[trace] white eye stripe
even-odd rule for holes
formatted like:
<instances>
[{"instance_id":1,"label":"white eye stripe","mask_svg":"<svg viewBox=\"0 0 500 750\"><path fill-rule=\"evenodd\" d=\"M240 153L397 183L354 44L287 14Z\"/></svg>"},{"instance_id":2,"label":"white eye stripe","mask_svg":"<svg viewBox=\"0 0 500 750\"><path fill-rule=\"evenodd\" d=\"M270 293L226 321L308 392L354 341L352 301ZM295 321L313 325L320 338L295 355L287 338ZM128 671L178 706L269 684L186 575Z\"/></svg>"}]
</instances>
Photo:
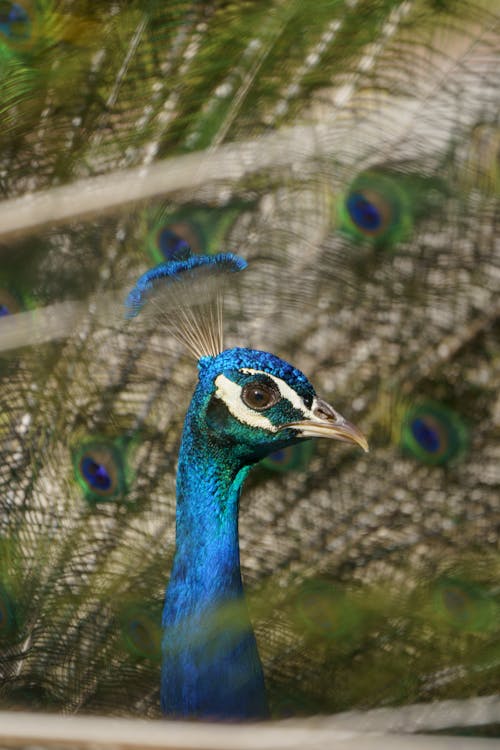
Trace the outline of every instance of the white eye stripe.
<instances>
[{"instance_id":1,"label":"white eye stripe","mask_svg":"<svg viewBox=\"0 0 500 750\"><path fill-rule=\"evenodd\" d=\"M302 412L305 418L309 419L313 418L312 410L308 409L303 400L296 391L283 380L267 372L248 368L244 368L239 371L245 374L259 374L264 375L269 378L275 383L279 390L281 397L289 401L294 408Z\"/></svg>"},{"instance_id":2,"label":"white eye stripe","mask_svg":"<svg viewBox=\"0 0 500 750\"><path fill-rule=\"evenodd\" d=\"M274 433L278 430L267 417L251 409L244 404L241 398L242 387L225 376L221 374L215 380L216 389L215 396L222 400L231 414L242 423L254 427L258 427Z\"/></svg>"}]
</instances>

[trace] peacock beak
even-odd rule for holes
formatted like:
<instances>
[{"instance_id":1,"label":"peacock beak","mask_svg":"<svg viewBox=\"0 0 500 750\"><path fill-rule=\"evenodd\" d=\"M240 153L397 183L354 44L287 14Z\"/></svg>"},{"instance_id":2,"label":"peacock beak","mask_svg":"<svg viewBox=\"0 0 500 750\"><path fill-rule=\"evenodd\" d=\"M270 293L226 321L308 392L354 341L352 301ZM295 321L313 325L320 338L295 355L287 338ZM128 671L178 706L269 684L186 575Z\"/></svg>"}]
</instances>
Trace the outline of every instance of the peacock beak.
<instances>
[{"instance_id":1,"label":"peacock beak","mask_svg":"<svg viewBox=\"0 0 500 750\"><path fill-rule=\"evenodd\" d=\"M348 421L337 412L327 403L320 399L316 398L313 403L310 414L307 418L298 422L288 424L286 427L296 429L301 437L322 437L340 440L358 445L367 453L369 450L368 443L365 437L358 427Z\"/></svg>"}]
</instances>

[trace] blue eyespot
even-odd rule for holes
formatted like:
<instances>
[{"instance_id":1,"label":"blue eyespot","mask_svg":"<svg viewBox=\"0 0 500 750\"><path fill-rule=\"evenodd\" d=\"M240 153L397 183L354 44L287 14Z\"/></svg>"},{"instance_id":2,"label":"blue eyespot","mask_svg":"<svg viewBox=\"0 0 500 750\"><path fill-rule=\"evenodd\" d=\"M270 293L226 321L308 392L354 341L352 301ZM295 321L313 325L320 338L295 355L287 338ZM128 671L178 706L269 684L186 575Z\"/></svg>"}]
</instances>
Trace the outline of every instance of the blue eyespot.
<instances>
[{"instance_id":1,"label":"blue eyespot","mask_svg":"<svg viewBox=\"0 0 500 750\"><path fill-rule=\"evenodd\" d=\"M127 459L126 451L120 440L110 440L106 438L98 438L81 441L83 442L73 450L73 463L75 479L82 489L86 500L92 503L105 502L111 502L123 497L128 491L129 487Z\"/></svg>"},{"instance_id":2,"label":"blue eyespot","mask_svg":"<svg viewBox=\"0 0 500 750\"><path fill-rule=\"evenodd\" d=\"M411 431L417 442L422 448L424 450L430 453L436 453L440 448L440 438L439 429L437 429L429 422L429 418L427 419L420 417L416 417L411 421L410 426Z\"/></svg>"},{"instance_id":3,"label":"blue eyespot","mask_svg":"<svg viewBox=\"0 0 500 750\"><path fill-rule=\"evenodd\" d=\"M277 465L281 465L285 463L287 458L287 454L285 450L286 449L281 449L277 451L276 451L269 456L269 458L273 463Z\"/></svg>"},{"instance_id":4,"label":"blue eyespot","mask_svg":"<svg viewBox=\"0 0 500 750\"><path fill-rule=\"evenodd\" d=\"M495 627L498 620L498 608L494 599L487 590L476 584L453 577L444 577L438 581L434 589L434 603L436 612L440 619L453 628L468 632L478 632L490 630Z\"/></svg>"},{"instance_id":5,"label":"blue eyespot","mask_svg":"<svg viewBox=\"0 0 500 750\"><path fill-rule=\"evenodd\" d=\"M223 252L228 246L228 235L246 204L236 202L223 207L212 207L201 204L187 204L178 209L167 210L163 209L148 210L146 214L147 250L155 264L171 261L185 260L190 255L213 255Z\"/></svg>"},{"instance_id":6,"label":"blue eyespot","mask_svg":"<svg viewBox=\"0 0 500 750\"><path fill-rule=\"evenodd\" d=\"M351 638L357 630L362 620L362 613L346 593L329 581L320 579L307 581L302 586L296 600L296 614L299 622L309 633L335 638L347 635Z\"/></svg>"},{"instance_id":7,"label":"blue eyespot","mask_svg":"<svg viewBox=\"0 0 500 750\"><path fill-rule=\"evenodd\" d=\"M428 401L411 408L404 416L401 437L401 444L404 452L429 465L442 465L456 460L465 454L469 443L468 430L460 415L444 405Z\"/></svg>"},{"instance_id":8,"label":"blue eyespot","mask_svg":"<svg viewBox=\"0 0 500 750\"><path fill-rule=\"evenodd\" d=\"M133 656L143 659L154 661L159 661L161 656L161 639L160 616L139 605L134 605L127 608L120 616L120 626L122 638L127 651Z\"/></svg>"},{"instance_id":9,"label":"blue eyespot","mask_svg":"<svg viewBox=\"0 0 500 750\"><path fill-rule=\"evenodd\" d=\"M349 214L356 225L361 229L369 232L373 232L380 228L382 221L382 216L377 206L370 202L362 193L355 192L348 196L346 203Z\"/></svg>"},{"instance_id":10,"label":"blue eyespot","mask_svg":"<svg viewBox=\"0 0 500 750\"><path fill-rule=\"evenodd\" d=\"M112 484L112 480L110 475L105 466L96 462L92 457L85 456L81 462L82 472L83 475L93 489L99 491L108 491Z\"/></svg>"},{"instance_id":11,"label":"blue eyespot","mask_svg":"<svg viewBox=\"0 0 500 750\"><path fill-rule=\"evenodd\" d=\"M4 3L0 3L0 33L13 41L21 41L27 39L30 35L31 31L30 26L30 18L28 12L18 3Z\"/></svg>"},{"instance_id":12,"label":"blue eyespot","mask_svg":"<svg viewBox=\"0 0 500 750\"><path fill-rule=\"evenodd\" d=\"M174 261L183 261L194 255L199 255L207 252L207 241L203 227L203 221L200 222L198 214L201 209L189 208L167 213L162 212L158 215L153 212L147 220L148 228L147 246L149 254L156 264ZM203 209L204 213L207 213L207 209Z\"/></svg>"},{"instance_id":13,"label":"blue eyespot","mask_svg":"<svg viewBox=\"0 0 500 750\"><path fill-rule=\"evenodd\" d=\"M314 441L306 441L299 444L282 448L270 454L262 460L262 466L269 470L283 473L291 471L301 471L306 469L312 456L314 449Z\"/></svg>"},{"instance_id":14,"label":"blue eyespot","mask_svg":"<svg viewBox=\"0 0 500 750\"><path fill-rule=\"evenodd\" d=\"M392 247L406 237L412 229L413 219L411 200L408 189L402 182L398 175L391 175L375 171L363 172L355 178L344 195L340 199L338 207L339 230L355 241L364 242L368 241L377 246Z\"/></svg>"},{"instance_id":15,"label":"blue eyespot","mask_svg":"<svg viewBox=\"0 0 500 750\"><path fill-rule=\"evenodd\" d=\"M168 226L163 228L158 232L157 239L157 245L161 253L162 257L165 261L174 260L182 260L188 258L191 252L190 246L186 240L173 231Z\"/></svg>"},{"instance_id":16,"label":"blue eyespot","mask_svg":"<svg viewBox=\"0 0 500 750\"><path fill-rule=\"evenodd\" d=\"M0 317L4 317L18 313L27 307L26 300L18 292L18 290L13 290L9 287L0 286Z\"/></svg>"}]
</instances>

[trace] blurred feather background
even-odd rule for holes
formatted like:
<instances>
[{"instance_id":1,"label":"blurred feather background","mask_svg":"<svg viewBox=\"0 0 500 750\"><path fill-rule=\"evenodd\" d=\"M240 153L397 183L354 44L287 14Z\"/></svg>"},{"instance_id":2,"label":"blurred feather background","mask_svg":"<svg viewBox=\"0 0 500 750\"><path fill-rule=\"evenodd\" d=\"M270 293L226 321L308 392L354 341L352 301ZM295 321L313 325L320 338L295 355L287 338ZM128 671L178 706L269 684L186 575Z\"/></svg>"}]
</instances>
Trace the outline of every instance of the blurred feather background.
<instances>
[{"instance_id":1,"label":"blurred feather background","mask_svg":"<svg viewBox=\"0 0 500 750\"><path fill-rule=\"evenodd\" d=\"M251 264L225 308L229 343L268 349L292 361L312 378L322 395L365 430L372 450L366 457L339 446L307 444L275 455L254 469L243 494L240 521L242 566L274 717L492 694L499 688L500 359L498 210L500 186L499 8L497 3L426 0L281 0L89 3L77 0L0 1L0 193L14 215L24 195L140 167L146 184L150 165L181 168L183 156L199 154L200 178L163 196L81 218L78 198L73 219L0 238L0 661L1 707L158 715L160 611L174 544L175 464L183 417L195 380L195 366L162 329L133 335L115 308L140 273L187 245L197 252L237 251ZM24 321L41 326L49 310L53 340L36 345L22 337ZM236 167L204 181L203 166L224 151Z\"/></svg>"}]
</instances>

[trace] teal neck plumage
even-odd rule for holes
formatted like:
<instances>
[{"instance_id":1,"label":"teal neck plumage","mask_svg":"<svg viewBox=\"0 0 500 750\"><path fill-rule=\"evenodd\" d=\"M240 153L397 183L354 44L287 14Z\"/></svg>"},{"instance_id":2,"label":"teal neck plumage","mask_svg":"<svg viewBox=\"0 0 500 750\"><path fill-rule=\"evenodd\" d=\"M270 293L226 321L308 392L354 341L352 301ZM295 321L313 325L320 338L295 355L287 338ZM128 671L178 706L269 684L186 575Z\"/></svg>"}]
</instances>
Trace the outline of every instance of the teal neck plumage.
<instances>
[{"instance_id":1,"label":"teal neck plumage","mask_svg":"<svg viewBox=\"0 0 500 750\"><path fill-rule=\"evenodd\" d=\"M246 607L241 580L238 535L238 510L241 487L250 468L237 454L237 445L217 441L216 434L207 431L206 414L211 396L201 380L194 395L185 420L177 474L177 504L176 553L166 597L163 619L164 632L162 680L162 705L164 713L172 716L228 719L261 718L268 715L262 669Z\"/></svg>"}]
</instances>

